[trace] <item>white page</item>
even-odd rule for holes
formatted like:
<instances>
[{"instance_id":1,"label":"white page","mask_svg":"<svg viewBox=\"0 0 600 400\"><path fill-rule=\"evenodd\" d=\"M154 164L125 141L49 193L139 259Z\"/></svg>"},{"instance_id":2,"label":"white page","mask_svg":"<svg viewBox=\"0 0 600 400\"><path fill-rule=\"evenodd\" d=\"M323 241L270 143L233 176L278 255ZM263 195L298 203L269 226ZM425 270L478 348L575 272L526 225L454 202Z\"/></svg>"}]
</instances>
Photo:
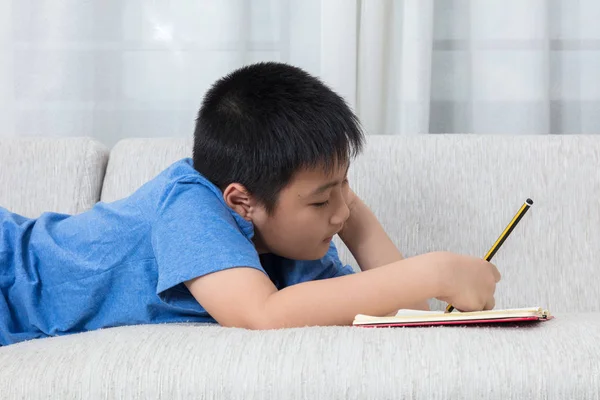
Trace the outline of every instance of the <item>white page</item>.
<instances>
[{"instance_id":1,"label":"white page","mask_svg":"<svg viewBox=\"0 0 600 400\"><path fill-rule=\"evenodd\" d=\"M427 311L421 310L405 309L399 309L396 315L399 317L425 315L442 314L446 312L443 310ZM530 307L526 308L501 309L489 310L497 313L506 312L533 312L537 311L540 307ZM456 309L451 313L459 313Z\"/></svg>"},{"instance_id":2,"label":"white page","mask_svg":"<svg viewBox=\"0 0 600 400\"><path fill-rule=\"evenodd\" d=\"M396 316L413 316L420 315L437 314L445 312L443 311L438 311L440 310L434 311L417 310L409 309L401 309L397 312Z\"/></svg>"}]
</instances>

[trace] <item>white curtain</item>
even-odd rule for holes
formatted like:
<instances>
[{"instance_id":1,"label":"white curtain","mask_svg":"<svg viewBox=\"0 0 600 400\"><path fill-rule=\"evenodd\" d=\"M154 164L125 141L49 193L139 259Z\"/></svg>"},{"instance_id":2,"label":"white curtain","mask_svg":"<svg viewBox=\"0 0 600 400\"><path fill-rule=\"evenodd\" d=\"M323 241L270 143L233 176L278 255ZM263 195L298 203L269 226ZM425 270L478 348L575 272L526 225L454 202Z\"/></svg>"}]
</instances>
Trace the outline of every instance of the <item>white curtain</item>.
<instances>
[{"instance_id":1,"label":"white curtain","mask_svg":"<svg viewBox=\"0 0 600 400\"><path fill-rule=\"evenodd\" d=\"M92 136L110 146L124 137L190 136L202 96L213 80L242 65L263 60L275 60L293 63L317 75L346 98L371 134L453 133L458 132L516 134L599 133L600 117L600 2L596 0L166 0L0 0L0 135Z\"/></svg>"}]
</instances>

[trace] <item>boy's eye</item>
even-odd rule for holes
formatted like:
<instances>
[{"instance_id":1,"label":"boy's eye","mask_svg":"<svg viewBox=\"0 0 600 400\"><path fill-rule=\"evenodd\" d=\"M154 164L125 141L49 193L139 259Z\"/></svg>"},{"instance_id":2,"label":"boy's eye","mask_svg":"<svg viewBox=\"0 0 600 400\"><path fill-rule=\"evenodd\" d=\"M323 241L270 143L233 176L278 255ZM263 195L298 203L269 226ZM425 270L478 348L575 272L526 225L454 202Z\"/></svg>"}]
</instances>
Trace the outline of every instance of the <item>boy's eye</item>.
<instances>
[{"instance_id":1,"label":"boy's eye","mask_svg":"<svg viewBox=\"0 0 600 400\"><path fill-rule=\"evenodd\" d=\"M326 202L313 203L312 205L316 207L323 207L327 205L328 203L329 205L329 201L324 201Z\"/></svg>"}]
</instances>

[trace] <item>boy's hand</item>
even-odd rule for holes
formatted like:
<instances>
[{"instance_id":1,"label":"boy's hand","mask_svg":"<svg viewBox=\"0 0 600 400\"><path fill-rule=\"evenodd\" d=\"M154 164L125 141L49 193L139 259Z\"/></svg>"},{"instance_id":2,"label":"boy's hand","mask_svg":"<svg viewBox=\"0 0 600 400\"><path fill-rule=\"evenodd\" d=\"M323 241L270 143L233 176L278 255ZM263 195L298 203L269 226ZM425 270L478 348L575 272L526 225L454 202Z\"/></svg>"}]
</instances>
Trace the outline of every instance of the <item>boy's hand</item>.
<instances>
[{"instance_id":1,"label":"boy's hand","mask_svg":"<svg viewBox=\"0 0 600 400\"><path fill-rule=\"evenodd\" d=\"M358 197L353 191L348 184L344 193L344 199L348 208L349 208L350 213L352 216L352 213L356 204L356 201Z\"/></svg>"},{"instance_id":2,"label":"boy's hand","mask_svg":"<svg viewBox=\"0 0 600 400\"><path fill-rule=\"evenodd\" d=\"M469 311L492 310L495 305L494 295L497 282L501 279L500 273L493 264L480 258L455 254L447 252L428 253L432 258L432 263L440 279L440 294L436 298L452 305L457 309L463 311Z\"/></svg>"}]
</instances>

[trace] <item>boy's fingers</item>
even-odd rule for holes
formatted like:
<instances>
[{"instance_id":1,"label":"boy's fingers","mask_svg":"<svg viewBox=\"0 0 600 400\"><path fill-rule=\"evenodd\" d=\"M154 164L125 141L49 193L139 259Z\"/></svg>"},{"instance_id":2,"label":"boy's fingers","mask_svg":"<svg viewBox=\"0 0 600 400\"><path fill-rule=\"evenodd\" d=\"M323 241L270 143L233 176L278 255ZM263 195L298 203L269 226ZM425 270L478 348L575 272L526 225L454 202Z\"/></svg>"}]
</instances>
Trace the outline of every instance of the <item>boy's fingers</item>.
<instances>
[{"instance_id":1,"label":"boy's fingers","mask_svg":"<svg viewBox=\"0 0 600 400\"><path fill-rule=\"evenodd\" d=\"M495 300L493 296L486 304L484 307L484 310L492 310L495 306Z\"/></svg>"},{"instance_id":2,"label":"boy's fingers","mask_svg":"<svg viewBox=\"0 0 600 400\"><path fill-rule=\"evenodd\" d=\"M492 272L494 276L496 283L500 281L501 279L501 275L499 271L498 270L495 265L491 264L492 268Z\"/></svg>"}]
</instances>

